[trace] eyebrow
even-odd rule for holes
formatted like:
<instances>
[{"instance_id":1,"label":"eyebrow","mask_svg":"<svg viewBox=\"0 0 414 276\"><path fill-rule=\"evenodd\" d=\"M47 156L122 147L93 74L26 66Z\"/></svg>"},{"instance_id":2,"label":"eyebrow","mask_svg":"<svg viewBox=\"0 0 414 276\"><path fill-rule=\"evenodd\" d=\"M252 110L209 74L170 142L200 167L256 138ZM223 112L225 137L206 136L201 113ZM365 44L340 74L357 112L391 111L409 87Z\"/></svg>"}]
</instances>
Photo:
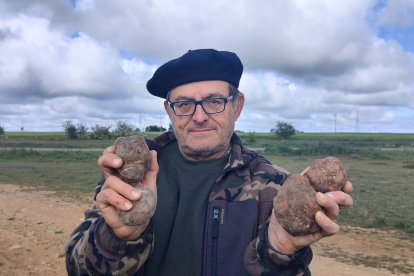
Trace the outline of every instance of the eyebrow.
<instances>
[{"instance_id":1,"label":"eyebrow","mask_svg":"<svg viewBox=\"0 0 414 276\"><path fill-rule=\"evenodd\" d=\"M214 93L210 93L205 97L201 99L219 98L225 98L226 96L216 92L212 92ZM195 98L193 97L179 96L173 101L170 99L171 102L182 101L195 101Z\"/></svg>"}]
</instances>

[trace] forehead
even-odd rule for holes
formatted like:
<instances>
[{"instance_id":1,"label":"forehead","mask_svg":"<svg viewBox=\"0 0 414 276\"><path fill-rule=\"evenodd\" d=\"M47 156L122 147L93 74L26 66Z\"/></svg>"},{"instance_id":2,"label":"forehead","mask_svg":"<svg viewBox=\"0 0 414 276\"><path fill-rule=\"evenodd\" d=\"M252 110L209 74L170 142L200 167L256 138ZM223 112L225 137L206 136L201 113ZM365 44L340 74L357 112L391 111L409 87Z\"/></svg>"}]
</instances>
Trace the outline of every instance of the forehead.
<instances>
[{"instance_id":1,"label":"forehead","mask_svg":"<svg viewBox=\"0 0 414 276\"><path fill-rule=\"evenodd\" d=\"M194 82L182 85L176 87L170 91L170 99L175 99L179 97L193 98L196 99L202 98L210 95L224 96L228 96L229 87L227 82L223 81L201 81L199 82Z\"/></svg>"}]
</instances>

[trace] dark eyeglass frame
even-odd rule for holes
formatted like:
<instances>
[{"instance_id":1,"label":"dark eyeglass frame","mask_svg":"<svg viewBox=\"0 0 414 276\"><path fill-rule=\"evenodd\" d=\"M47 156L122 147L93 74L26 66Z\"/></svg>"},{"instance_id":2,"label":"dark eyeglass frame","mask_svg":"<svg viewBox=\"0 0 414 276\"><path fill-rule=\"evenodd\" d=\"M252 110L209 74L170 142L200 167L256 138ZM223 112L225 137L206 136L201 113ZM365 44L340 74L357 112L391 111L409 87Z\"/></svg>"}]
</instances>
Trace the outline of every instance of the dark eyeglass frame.
<instances>
[{"instance_id":1,"label":"dark eyeglass frame","mask_svg":"<svg viewBox=\"0 0 414 276\"><path fill-rule=\"evenodd\" d=\"M196 101L197 100L181 100L173 102L172 102L168 99L168 104L173 110L176 116L192 116L195 112L198 105L202 105L201 106L203 110L206 114L215 114L224 112L227 103L233 100L234 100L234 96L230 95L230 96L226 98L222 97L214 97ZM222 110L221 111L213 112L207 112L203 104L204 103L213 100L224 100L224 105ZM184 102L193 103L194 103L194 108L192 112L188 114L177 114L174 105L178 103L186 103Z\"/></svg>"}]
</instances>

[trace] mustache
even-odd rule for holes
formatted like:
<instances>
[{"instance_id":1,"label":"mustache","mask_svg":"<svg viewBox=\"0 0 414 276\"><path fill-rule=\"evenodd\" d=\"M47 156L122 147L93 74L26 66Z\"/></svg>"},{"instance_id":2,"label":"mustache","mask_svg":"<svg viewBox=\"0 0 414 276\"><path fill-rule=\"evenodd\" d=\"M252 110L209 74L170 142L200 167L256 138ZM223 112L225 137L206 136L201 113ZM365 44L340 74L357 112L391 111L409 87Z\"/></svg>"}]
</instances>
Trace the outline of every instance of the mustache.
<instances>
[{"instance_id":1,"label":"mustache","mask_svg":"<svg viewBox=\"0 0 414 276\"><path fill-rule=\"evenodd\" d=\"M205 123L200 123L202 124L195 124L188 128L188 131L191 131L203 129L215 129L215 126Z\"/></svg>"}]
</instances>

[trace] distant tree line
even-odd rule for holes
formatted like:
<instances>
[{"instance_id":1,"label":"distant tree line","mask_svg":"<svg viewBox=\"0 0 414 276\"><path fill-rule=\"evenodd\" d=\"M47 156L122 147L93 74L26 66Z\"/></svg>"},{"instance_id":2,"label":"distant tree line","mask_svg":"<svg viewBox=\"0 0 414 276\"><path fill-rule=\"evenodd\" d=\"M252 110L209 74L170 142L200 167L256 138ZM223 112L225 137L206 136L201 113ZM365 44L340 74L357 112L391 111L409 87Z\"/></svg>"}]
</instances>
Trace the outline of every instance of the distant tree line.
<instances>
[{"instance_id":1,"label":"distant tree line","mask_svg":"<svg viewBox=\"0 0 414 276\"><path fill-rule=\"evenodd\" d=\"M89 128L85 125L81 123L75 125L71 120L67 120L62 125L67 138L70 139L91 139L98 140L111 139L139 134L141 130L132 124L125 121L117 121L115 128L111 130L112 126L105 126L97 124L91 127L88 133ZM151 125L145 128L145 132L163 132L167 129L161 126Z\"/></svg>"},{"instance_id":2,"label":"distant tree line","mask_svg":"<svg viewBox=\"0 0 414 276\"><path fill-rule=\"evenodd\" d=\"M111 131L112 126L104 126L97 124L91 128L91 132L88 132L89 128L85 125L81 123L75 125L71 120L67 120L62 124L65 134L68 139L97 139L95 140L111 139L123 136L129 136L141 133L141 130L132 124L125 121L118 121L113 131ZM283 139L288 139L296 133L298 132L290 122L278 121L275 128L272 128L270 132L275 133L278 138ZM144 132L165 132L167 129L161 126L151 125L145 128ZM250 142L254 142L256 137L254 132L249 134L248 138ZM5 135L5 130L3 126L0 126L0 137ZM170 123L168 130L172 130L172 126Z\"/></svg>"}]
</instances>

